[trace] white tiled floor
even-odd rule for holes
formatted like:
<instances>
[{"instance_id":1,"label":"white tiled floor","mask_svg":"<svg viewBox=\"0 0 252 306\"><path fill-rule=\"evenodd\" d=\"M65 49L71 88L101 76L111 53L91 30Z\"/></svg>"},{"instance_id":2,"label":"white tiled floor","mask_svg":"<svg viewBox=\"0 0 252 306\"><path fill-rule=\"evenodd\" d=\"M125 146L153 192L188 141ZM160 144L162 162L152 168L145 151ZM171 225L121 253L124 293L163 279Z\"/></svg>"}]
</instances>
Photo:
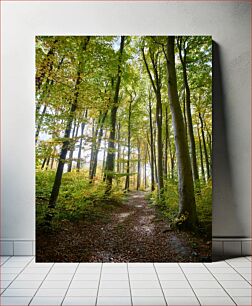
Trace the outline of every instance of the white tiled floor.
<instances>
[{"instance_id":1,"label":"white tiled floor","mask_svg":"<svg viewBox=\"0 0 252 306\"><path fill-rule=\"evenodd\" d=\"M212 263L153 263L103 263L35 263L34 257L1 257L1 290L0 305L91 305L122 305L126 306L133 305L150 305L154 306L169 305L251 305L251 257L243 257Z\"/></svg>"}]
</instances>

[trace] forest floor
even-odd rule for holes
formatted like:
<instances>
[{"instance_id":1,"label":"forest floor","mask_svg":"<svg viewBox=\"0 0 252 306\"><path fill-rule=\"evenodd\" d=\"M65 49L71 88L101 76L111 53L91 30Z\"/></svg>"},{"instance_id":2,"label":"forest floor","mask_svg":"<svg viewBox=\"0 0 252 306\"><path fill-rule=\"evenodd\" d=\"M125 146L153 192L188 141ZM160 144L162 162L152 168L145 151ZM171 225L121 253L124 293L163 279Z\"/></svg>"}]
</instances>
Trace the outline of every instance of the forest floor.
<instances>
[{"instance_id":1,"label":"forest floor","mask_svg":"<svg viewBox=\"0 0 252 306\"><path fill-rule=\"evenodd\" d=\"M139 191L131 192L122 204L114 206L113 210L108 210L104 209L102 217L92 220L85 219L72 222L63 219L58 229L50 233L46 233L37 228L36 237L36 261L41 262L46 262L50 261L57 262L144 262L188 262L207 261L211 260L211 242L193 233L180 231L171 228L168 222L156 208L150 205L146 199L146 192Z\"/></svg>"}]
</instances>

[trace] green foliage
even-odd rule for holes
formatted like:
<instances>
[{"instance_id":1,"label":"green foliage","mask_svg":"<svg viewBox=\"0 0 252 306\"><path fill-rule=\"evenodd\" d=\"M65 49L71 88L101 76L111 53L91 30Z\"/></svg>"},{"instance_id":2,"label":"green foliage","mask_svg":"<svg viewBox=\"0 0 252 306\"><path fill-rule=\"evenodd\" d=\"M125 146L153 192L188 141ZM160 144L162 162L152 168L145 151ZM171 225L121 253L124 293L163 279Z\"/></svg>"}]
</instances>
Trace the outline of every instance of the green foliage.
<instances>
[{"instance_id":1,"label":"green foliage","mask_svg":"<svg viewBox=\"0 0 252 306\"><path fill-rule=\"evenodd\" d=\"M186 215L181 215L178 219L178 200L179 202L178 194L177 183L167 179L165 189L163 195L163 199L164 200L160 201L156 190L150 194L149 198L151 202L155 205L161 210L164 217L168 219L171 223L180 225L179 224L186 220ZM212 214L212 181L210 180L205 184L201 183L200 189L195 192L196 202L196 206L199 224L199 229L203 230L209 234L211 234Z\"/></svg>"},{"instance_id":2,"label":"green foliage","mask_svg":"<svg viewBox=\"0 0 252 306\"><path fill-rule=\"evenodd\" d=\"M109 195L105 194L106 188L105 183L100 182L96 184L90 184L89 180L84 172L76 172L64 173L58 200L57 207L53 210L49 211L48 207L48 203L54 179L55 171L45 171L37 170L36 175L36 218L38 226L44 225L46 214L51 213L53 217L53 224L57 227L60 221L66 220L73 221L83 219L91 222L99 218L103 218L104 214L104 210L113 210L114 205L118 205L121 203L123 195L122 191L114 187Z\"/></svg>"}]
</instances>

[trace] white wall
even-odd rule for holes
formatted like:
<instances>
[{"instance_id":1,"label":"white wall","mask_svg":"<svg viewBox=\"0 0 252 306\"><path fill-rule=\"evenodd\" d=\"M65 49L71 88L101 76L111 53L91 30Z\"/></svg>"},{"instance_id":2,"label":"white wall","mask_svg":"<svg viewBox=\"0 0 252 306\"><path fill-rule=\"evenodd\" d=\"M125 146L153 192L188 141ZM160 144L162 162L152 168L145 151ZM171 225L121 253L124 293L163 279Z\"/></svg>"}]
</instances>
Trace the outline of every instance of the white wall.
<instances>
[{"instance_id":1,"label":"white wall","mask_svg":"<svg viewBox=\"0 0 252 306\"><path fill-rule=\"evenodd\" d=\"M214 40L218 45L217 67L218 79L215 90L214 113L214 157L213 236L250 236L250 125L251 119L250 102L251 69L250 58L250 4L232 1L206 2L181 2L115 2L47 2L20 1L16 2L2 2L2 130L1 140L2 144L2 180L1 233L3 239L14 239L33 240L35 236L34 173L34 86L34 54L34 35L44 35L125 34L132 35L159 34L212 35Z\"/></svg>"}]
</instances>

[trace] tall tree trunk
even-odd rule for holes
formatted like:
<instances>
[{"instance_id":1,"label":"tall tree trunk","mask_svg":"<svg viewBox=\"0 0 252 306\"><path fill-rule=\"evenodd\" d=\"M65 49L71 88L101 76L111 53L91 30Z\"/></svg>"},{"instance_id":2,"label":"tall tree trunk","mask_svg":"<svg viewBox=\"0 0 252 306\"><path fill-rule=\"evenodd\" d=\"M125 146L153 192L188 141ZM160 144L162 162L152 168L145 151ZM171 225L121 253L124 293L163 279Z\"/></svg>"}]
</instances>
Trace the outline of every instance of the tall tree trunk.
<instances>
[{"instance_id":1,"label":"tall tree trunk","mask_svg":"<svg viewBox=\"0 0 252 306\"><path fill-rule=\"evenodd\" d=\"M150 133L150 157L151 175L151 191L154 191L155 187L154 172L154 146L153 133L152 116L152 110L150 98L151 99L149 96L149 115Z\"/></svg>"},{"instance_id":2,"label":"tall tree trunk","mask_svg":"<svg viewBox=\"0 0 252 306\"><path fill-rule=\"evenodd\" d=\"M204 165L203 158L202 147L200 133L198 123L197 125L197 129L199 144L200 155L201 169L202 178L205 183L205 174Z\"/></svg>"},{"instance_id":3,"label":"tall tree trunk","mask_svg":"<svg viewBox=\"0 0 252 306\"><path fill-rule=\"evenodd\" d=\"M71 104L70 111L64 135L64 139L60 155L57 169L53 186L50 198L48 207L53 209L56 205L62 178L64 166L66 160L66 156L69 149L70 141L70 136L72 123L74 119L75 113L76 112L79 93L79 87L81 80L81 72L82 62L80 61L77 74L77 79L76 79L73 103ZM85 39L84 44L83 42L82 52L85 52L89 41L90 37L86 36Z\"/></svg>"},{"instance_id":4,"label":"tall tree trunk","mask_svg":"<svg viewBox=\"0 0 252 306\"><path fill-rule=\"evenodd\" d=\"M121 125L119 121L117 131L118 131L117 140L118 145L117 152L117 173L120 173L121 171L121 165L120 161L121 155L120 157L121 149L121 144L120 146L121 138L120 140L121 136L120 133L121 129Z\"/></svg>"},{"instance_id":5,"label":"tall tree trunk","mask_svg":"<svg viewBox=\"0 0 252 306\"><path fill-rule=\"evenodd\" d=\"M137 189L138 191L141 185L141 155L140 142L138 138L138 144L137 148L138 154L137 172Z\"/></svg>"},{"instance_id":6,"label":"tall tree trunk","mask_svg":"<svg viewBox=\"0 0 252 306\"><path fill-rule=\"evenodd\" d=\"M84 132L86 124L87 114L88 114L88 110L86 109L84 112L84 120L81 124L81 130L80 141L78 151L77 163L76 168L78 173L80 171L81 161L82 144L83 142Z\"/></svg>"},{"instance_id":7,"label":"tall tree trunk","mask_svg":"<svg viewBox=\"0 0 252 306\"><path fill-rule=\"evenodd\" d=\"M182 113L178 97L176 71L175 66L174 43L174 36L167 36L167 53L165 53L167 65L168 85L168 96L171 110L173 126L175 141L177 161L178 171L178 178L179 200L179 210L178 217L186 216L186 219L183 223L184 226L189 227L194 227L197 221L196 207L195 202L194 189L192 173L188 148L186 140L185 131Z\"/></svg>"},{"instance_id":8,"label":"tall tree trunk","mask_svg":"<svg viewBox=\"0 0 252 306\"><path fill-rule=\"evenodd\" d=\"M203 145L205 158L207 174L207 179L210 179L211 175L210 174L210 167L208 158L208 154L205 138L204 128L204 124L202 116L200 112L199 113L199 117L201 124L201 130Z\"/></svg>"},{"instance_id":9,"label":"tall tree trunk","mask_svg":"<svg viewBox=\"0 0 252 306\"><path fill-rule=\"evenodd\" d=\"M68 163L67 172L71 172L72 168L72 162L73 154L75 146L75 135L77 128L77 124L76 120L74 120L73 127L72 135L72 139L70 145L69 156ZM77 132L78 134L78 131Z\"/></svg>"},{"instance_id":10,"label":"tall tree trunk","mask_svg":"<svg viewBox=\"0 0 252 306\"><path fill-rule=\"evenodd\" d=\"M156 55L149 51L154 75L154 79L152 75L149 67L147 61L144 51L144 49L142 49L143 61L144 59L145 66L151 82L156 98L156 113L157 135L157 170L159 198L162 199L163 190L164 186L163 179L163 154L162 131L162 110L161 89L161 77L158 72L159 68L158 55L157 53Z\"/></svg>"},{"instance_id":11,"label":"tall tree trunk","mask_svg":"<svg viewBox=\"0 0 252 306\"><path fill-rule=\"evenodd\" d=\"M153 139L154 143L153 144L154 160L154 164L155 182L158 183L158 174L157 163L156 144L156 128L154 128L153 131Z\"/></svg>"},{"instance_id":12,"label":"tall tree trunk","mask_svg":"<svg viewBox=\"0 0 252 306\"><path fill-rule=\"evenodd\" d=\"M103 135L103 126L107 115L107 111L104 113L103 114L100 123L100 125L98 135L98 140L96 145L95 150L93 154L93 166L91 172L90 179L92 182L93 178L97 175L96 174L98 159L98 155L100 148L101 143Z\"/></svg>"},{"instance_id":13,"label":"tall tree trunk","mask_svg":"<svg viewBox=\"0 0 252 306\"><path fill-rule=\"evenodd\" d=\"M110 133L108 145L108 149L106 165L106 171L107 193L111 192L112 184L114 167L115 153L114 151L115 147L115 137L116 117L118 108L119 94L120 85L121 81L122 63L122 57L124 46L125 38L126 37L122 36L121 37L118 62L117 77L115 91L111 113Z\"/></svg>"},{"instance_id":14,"label":"tall tree trunk","mask_svg":"<svg viewBox=\"0 0 252 306\"><path fill-rule=\"evenodd\" d=\"M188 81L187 72L187 67L186 48L182 48L182 38L180 38L180 43L178 44L179 48L179 55L183 70L183 77L185 88L186 94L185 92L186 100L186 113L188 130L190 146L190 152L192 165L192 169L194 182L197 182L199 179L197 163L196 154L195 142L194 135L192 119L191 110L191 104L190 89ZM182 49L183 49L184 55L183 57L182 53Z\"/></svg>"},{"instance_id":15,"label":"tall tree trunk","mask_svg":"<svg viewBox=\"0 0 252 306\"><path fill-rule=\"evenodd\" d=\"M45 104L44 106L41 114L39 114L38 122L36 131L35 136L35 143L37 143L39 134L40 132L43 120L45 114L47 109L47 105Z\"/></svg>"},{"instance_id":16,"label":"tall tree trunk","mask_svg":"<svg viewBox=\"0 0 252 306\"><path fill-rule=\"evenodd\" d=\"M129 191L129 187L130 177L129 178L130 172L130 164L131 146L131 122L132 104L132 100L131 98L129 106L128 121L128 142L127 146L128 150L127 167L126 173L127 173L126 177L125 186L125 190Z\"/></svg>"},{"instance_id":17,"label":"tall tree trunk","mask_svg":"<svg viewBox=\"0 0 252 306\"><path fill-rule=\"evenodd\" d=\"M169 133L169 129L168 112L168 108L166 105L165 110L165 142L164 159L164 175L167 180L168 172L168 149Z\"/></svg>"}]
</instances>

